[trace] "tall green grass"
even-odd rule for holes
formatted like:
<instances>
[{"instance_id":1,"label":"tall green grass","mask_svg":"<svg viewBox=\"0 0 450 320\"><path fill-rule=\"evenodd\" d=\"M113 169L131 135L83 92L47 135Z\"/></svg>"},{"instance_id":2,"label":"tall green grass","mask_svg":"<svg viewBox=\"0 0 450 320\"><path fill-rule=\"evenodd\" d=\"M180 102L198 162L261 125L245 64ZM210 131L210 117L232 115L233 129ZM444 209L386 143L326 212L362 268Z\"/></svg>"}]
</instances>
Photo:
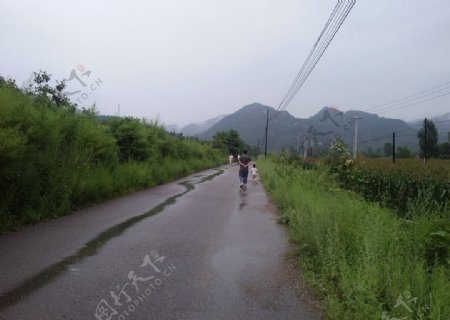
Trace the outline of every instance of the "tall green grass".
<instances>
[{"instance_id":1,"label":"tall green grass","mask_svg":"<svg viewBox=\"0 0 450 320\"><path fill-rule=\"evenodd\" d=\"M400 219L391 211L376 204L366 202L356 194L340 189L336 183L330 180L327 170L304 170L273 160L260 160L258 164L264 184L281 211L280 220L288 224L291 237L299 248L299 260L306 272L306 278L313 284L323 301L329 319L450 319L450 273L448 252L437 252L443 243L434 240L435 232L442 233L448 220L437 214L422 215L413 217L409 220Z\"/></svg>"},{"instance_id":2,"label":"tall green grass","mask_svg":"<svg viewBox=\"0 0 450 320\"><path fill-rule=\"evenodd\" d=\"M0 83L0 232L14 231L30 223L53 218L66 214L75 209L119 195L166 182L185 175L223 163L226 157L223 151L213 148L210 144L167 133L162 126L157 123L130 118L116 118L109 122L103 124L92 111L74 112L74 108L55 105L49 98L26 93L11 84Z\"/></svg>"}]
</instances>

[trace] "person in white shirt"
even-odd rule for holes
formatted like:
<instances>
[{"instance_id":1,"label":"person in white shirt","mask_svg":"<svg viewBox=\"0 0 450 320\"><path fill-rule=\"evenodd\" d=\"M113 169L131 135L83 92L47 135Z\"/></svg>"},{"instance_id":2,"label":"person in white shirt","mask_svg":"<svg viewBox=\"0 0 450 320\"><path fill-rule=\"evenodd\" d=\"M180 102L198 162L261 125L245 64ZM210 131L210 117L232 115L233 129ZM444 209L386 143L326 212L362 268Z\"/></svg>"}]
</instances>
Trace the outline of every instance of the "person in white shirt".
<instances>
[{"instance_id":1,"label":"person in white shirt","mask_svg":"<svg viewBox=\"0 0 450 320\"><path fill-rule=\"evenodd\" d=\"M253 167L251 168L252 178L255 183L257 180L257 175L258 171L256 167L256 164L253 164Z\"/></svg>"}]
</instances>

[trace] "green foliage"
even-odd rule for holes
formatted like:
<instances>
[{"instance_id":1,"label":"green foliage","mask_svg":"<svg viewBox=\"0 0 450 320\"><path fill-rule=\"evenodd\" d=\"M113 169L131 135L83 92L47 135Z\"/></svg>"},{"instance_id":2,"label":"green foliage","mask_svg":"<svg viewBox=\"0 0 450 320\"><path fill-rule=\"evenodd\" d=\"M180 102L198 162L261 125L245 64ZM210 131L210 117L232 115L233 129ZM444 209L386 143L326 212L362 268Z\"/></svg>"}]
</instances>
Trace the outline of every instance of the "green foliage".
<instances>
[{"instance_id":1,"label":"green foliage","mask_svg":"<svg viewBox=\"0 0 450 320\"><path fill-rule=\"evenodd\" d=\"M113 119L110 125L110 129L115 138L119 151L119 157L122 162L130 161L131 160L142 161L147 160L150 156L152 151L150 147L148 133L145 126L141 124L140 120L129 117Z\"/></svg>"},{"instance_id":2,"label":"green foliage","mask_svg":"<svg viewBox=\"0 0 450 320\"><path fill-rule=\"evenodd\" d=\"M330 149L329 156L323 162L330 167L330 172L334 174L344 175L349 173L352 169L354 164L346 145L342 140L336 139Z\"/></svg>"},{"instance_id":3,"label":"green foliage","mask_svg":"<svg viewBox=\"0 0 450 320\"><path fill-rule=\"evenodd\" d=\"M450 267L450 224L448 224L446 229L437 231L430 233L425 245L425 251L428 265L441 264L445 265Z\"/></svg>"},{"instance_id":4,"label":"green foliage","mask_svg":"<svg viewBox=\"0 0 450 320\"><path fill-rule=\"evenodd\" d=\"M345 168L338 170L332 170L341 187L351 190L361 195L368 201L377 202L381 205L395 210L398 215L404 217L409 217L435 211L444 213L449 211L450 205L450 170L446 166L431 163L426 166L413 160L410 161L398 162L394 165L387 159L383 160L379 159L374 160L366 159L357 162L351 169Z\"/></svg>"},{"instance_id":5,"label":"green foliage","mask_svg":"<svg viewBox=\"0 0 450 320\"><path fill-rule=\"evenodd\" d=\"M428 158L438 156L439 150L437 145L438 137L438 133L435 125L432 120L424 119L423 127L419 129L418 134L419 143L420 149L420 156Z\"/></svg>"},{"instance_id":6,"label":"green foliage","mask_svg":"<svg viewBox=\"0 0 450 320\"><path fill-rule=\"evenodd\" d=\"M291 239L298 244L300 262L308 280L316 289L323 302L329 319L450 319L450 271L448 263L448 218L436 213L415 216L408 220L397 217L389 209L364 201L357 195L340 188L330 177L325 169L319 166L317 170L302 170L297 167L287 165L283 159L261 159L258 164L262 180L281 212L280 221L288 223ZM406 302L412 312L397 304L400 298Z\"/></svg>"},{"instance_id":7,"label":"green foliage","mask_svg":"<svg viewBox=\"0 0 450 320\"><path fill-rule=\"evenodd\" d=\"M308 170L313 170L317 168L317 164L315 160L307 158L308 159L304 159L300 157L295 153L291 152L282 152L278 157L278 164L281 166L286 166L303 169Z\"/></svg>"},{"instance_id":8,"label":"green foliage","mask_svg":"<svg viewBox=\"0 0 450 320\"><path fill-rule=\"evenodd\" d=\"M95 108L85 109L81 112L74 112L71 104L60 104L61 100L57 100L59 89L48 86L49 76L41 73L36 85L45 85L33 92L19 90L14 82L0 78L0 232L15 230L27 224L60 216L80 207L122 194L158 184L222 163L225 155L214 149L209 144L169 135L158 123L142 121L130 118L117 118L102 124L98 119Z\"/></svg>"},{"instance_id":9,"label":"green foliage","mask_svg":"<svg viewBox=\"0 0 450 320\"><path fill-rule=\"evenodd\" d=\"M239 133L235 129L231 129L227 131L220 131L214 134L212 142L213 147L223 150L227 153L235 156L243 150L244 145L244 141L240 139Z\"/></svg>"},{"instance_id":10,"label":"green foliage","mask_svg":"<svg viewBox=\"0 0 450 320\"><path fill-rule=\"evenodd\" d=\"M329 166L329 172L335 177L341 188L349 189L363 196L365 200L378 203L389 208L394 209L397 214L403 217L409 217L416 214L423 214L432 211L447 212L450 207L450 168L432 162L426 166L412 161L397 162L394 166L389 159L362 159L355 163L350 158L347 150L341 141L336 141L331 150L331 157L325 159L324 163Z\"/></svg>"},{"instance_id":11,"label":"green foliage","mask_svg":"<svg viewBox=\"0 0 450 320\"><path fill-rule=\"evenodd\" d=\"M450 159L450 142L446 142L438 145L439 151L439 158L444 159Z\"/></svg>"},{"instance_id":12,"label":"green foliage","mask_svg":"<svg viewBox=\"0 0 450 320\"><path fill-rule=\"evenodd\" d=\"M33 72L33 82L29 84L29 88L25 88L28 92L38 99L39 99L41 103L45 103L49 106L63 107L73 112L75 111L76 104L71 103L69 99L63 92L66 87L65 80L58 82L54 87L50 85L51 78L52 76L45 71L40 70L39 72Z\"/></svg>"},{"instance_id":13,"label":"green foliage","mask_svg":"<svg viewBox=\"0 0 450 320\"><path fill-rule=\"evenodd\" d=\"M381 150L382 149L378 148L374 150L371 146L370 148L369 146L367 150L362 152L363 155L370 158L378 158L382 156Z\"/></svg>"},{"instance_id":14,"label":"green foliage","mask_svg":"<svg viewBox=\"0 0 450 320\"><path fill-rule=\"evenodd\" d=\"M399 158L412 158L413 156L413 154L411 150L406 146L401 146L397 148L396 157Z\"/></svg>"}]
</instances>

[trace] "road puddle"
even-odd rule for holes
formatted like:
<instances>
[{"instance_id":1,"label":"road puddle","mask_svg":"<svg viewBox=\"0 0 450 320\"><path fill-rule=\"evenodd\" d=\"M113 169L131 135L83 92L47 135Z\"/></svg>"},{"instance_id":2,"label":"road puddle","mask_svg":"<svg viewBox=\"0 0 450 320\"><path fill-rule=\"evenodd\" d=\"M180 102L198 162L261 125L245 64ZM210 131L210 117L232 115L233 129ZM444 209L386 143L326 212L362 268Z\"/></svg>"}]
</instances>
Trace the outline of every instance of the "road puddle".
<instances>
[{"instance_id":1,"label":"road puddle","mask_svg":"<svg viewBox=\"0 0 450 320\"><path fill-rule=\"evenodd\" d=\"M57 263L50 266L44 270L26 280L16 287L6 292L0 296L0 311L1 311L17 303L35 291L54 280L64 272L75 268L70 267L88 257L96 255L103 246L110 240L121 235L128 229L143 220L162 212L166 207L174 204L178 198L183 196L189 192L195 189L195 184L198 184L210 181L225 171L218 169L217 173L202 177L198 182L184 181L178 184L187 188L182 192L170 197L150 210L140 215L132 217L121 223L107 229L88 242L74 254Z\"/></svg>"}]
</instances>

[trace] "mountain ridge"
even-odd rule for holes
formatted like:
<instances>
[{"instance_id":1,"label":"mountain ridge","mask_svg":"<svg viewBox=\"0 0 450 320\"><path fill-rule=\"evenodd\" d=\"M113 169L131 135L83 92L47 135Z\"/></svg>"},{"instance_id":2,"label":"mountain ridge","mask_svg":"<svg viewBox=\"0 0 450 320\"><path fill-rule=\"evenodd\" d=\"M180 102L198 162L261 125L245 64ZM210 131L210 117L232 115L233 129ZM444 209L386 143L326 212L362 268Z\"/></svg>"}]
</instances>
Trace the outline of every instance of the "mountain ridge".
<instances>
[{"instance_id":1,"label":"mountain ridge","mask_svg":"<svg viewBox=\"0 0 450 320\"><path fill-rule=\"evenodd\" d=\"M397 146L407 146L414 150L418 150L417 137L417 130L411 127L404 120L388 118L362 111L355 110L343 111L330 107L324 107L308 118L296 118L286 111L277 111L272 107L257 103L253 103L242 107L235 112L228 115L201 133L196 136L200 139L205 140L211 139L215 132L225 130L236 129L247 144L261 147L263 143L267 111L268 109L270 121L269 125L268 146L269 151L279 151L283 149L291 149L298 150L302 148L304 140L308 140L308 144L320 148L327 148L335 138L340 138L349 146L353 144L355 122L354 117L358 116L362 118L359 122L358 139L358 150L366 150L370 147L375 149L383 147L385 142L392 142L392 131L397 132L396 142Z\"/></svg>"}]
</instances>

